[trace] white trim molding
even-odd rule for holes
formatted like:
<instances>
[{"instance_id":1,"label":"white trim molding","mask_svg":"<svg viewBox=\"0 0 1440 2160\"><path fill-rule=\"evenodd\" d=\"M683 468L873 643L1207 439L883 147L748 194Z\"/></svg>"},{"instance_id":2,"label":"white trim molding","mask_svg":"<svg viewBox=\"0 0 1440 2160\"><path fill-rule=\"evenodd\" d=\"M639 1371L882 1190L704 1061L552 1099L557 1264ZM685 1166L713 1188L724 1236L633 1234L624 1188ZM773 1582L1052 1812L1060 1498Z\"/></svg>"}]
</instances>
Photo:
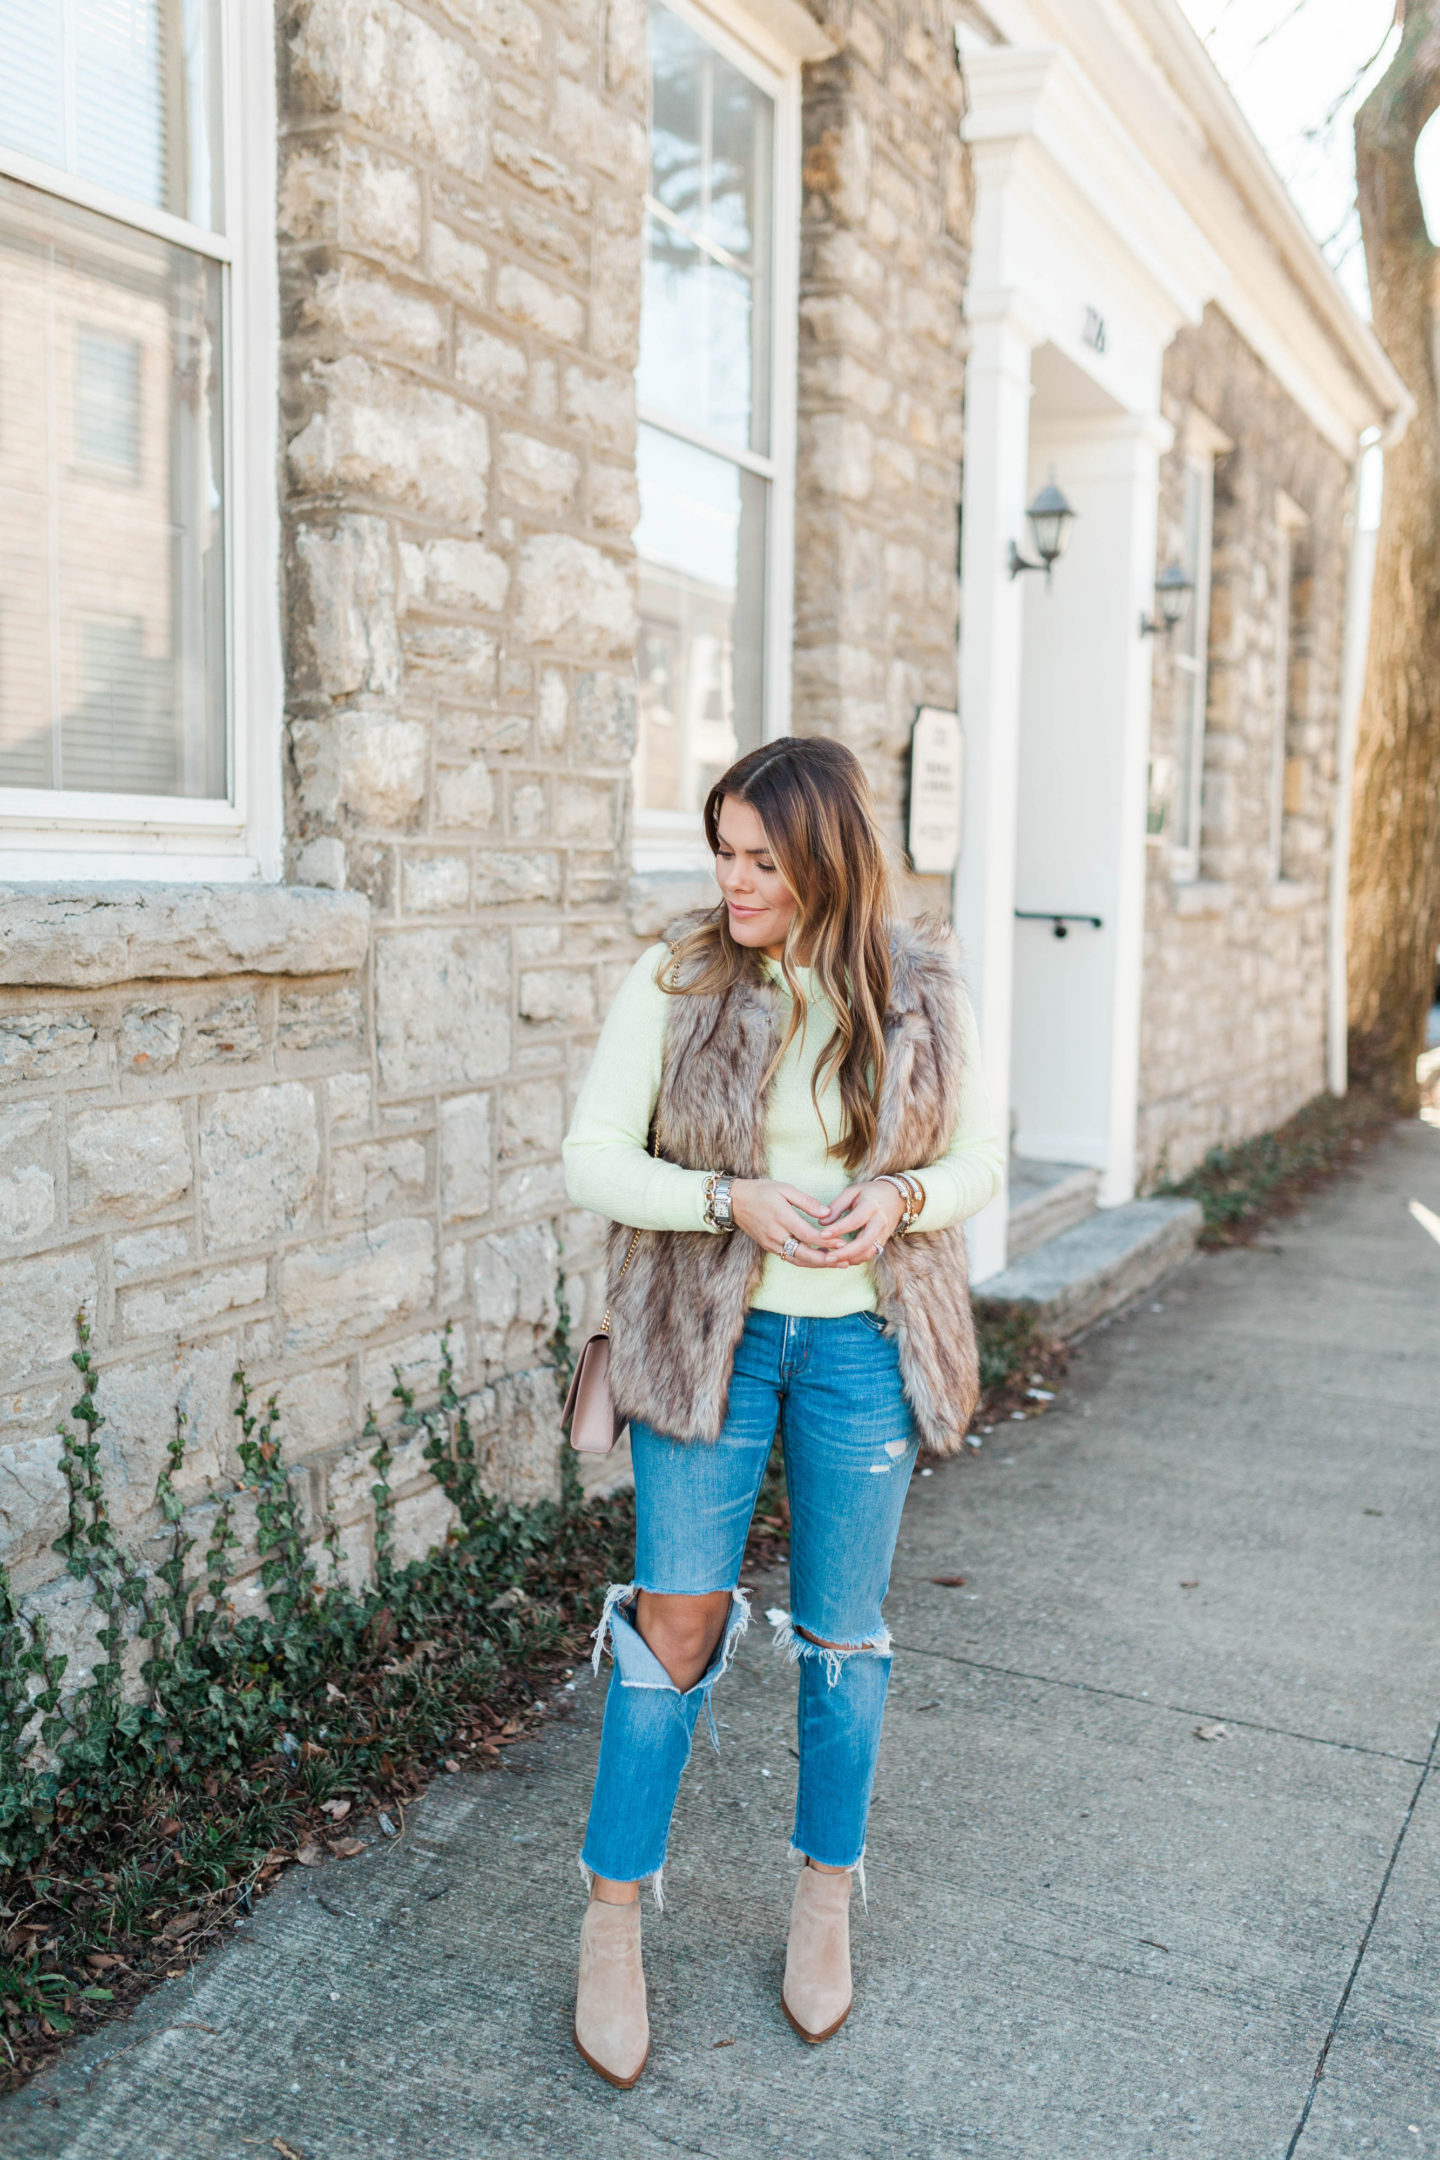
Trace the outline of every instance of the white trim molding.
<instances>
[{"instance_id":1,"label":"white trim molding","mask_svg":"<svg viewBox=\"0 0 1440 2160\"><path fill-rule=\"evenodd\" d=\"M238 882L278 879L283 866L281 735L283 664L279 602L279 517L276 487L279 328L276 220L276 98L272 16L250 0L219 0L226 231L209 231L12 152L0 150L0 173L207 257L221 265L226 526L226 795L211 799L0 787L0 878L92 882L125 879Z\"/></svg>"}]
</instances>

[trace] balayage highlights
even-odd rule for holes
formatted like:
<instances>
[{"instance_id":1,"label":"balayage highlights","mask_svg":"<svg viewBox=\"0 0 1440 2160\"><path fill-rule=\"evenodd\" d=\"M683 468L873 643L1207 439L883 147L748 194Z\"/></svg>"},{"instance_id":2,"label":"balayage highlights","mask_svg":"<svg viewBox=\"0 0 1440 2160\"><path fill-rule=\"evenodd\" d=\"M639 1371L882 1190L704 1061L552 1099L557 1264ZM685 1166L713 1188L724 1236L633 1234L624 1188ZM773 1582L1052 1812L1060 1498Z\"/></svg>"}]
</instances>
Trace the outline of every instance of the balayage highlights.
<instances>
[{"instance_id":1,"label":"balayage highlights","mask_svg":"<svg viewBox=\"0 0 1440 2160\"><path fill-rule=\"evenodd\" d=\"M763 746L736 762L709 791L703 811L707 842L718 855L720 808L727 797L748 803L760 818L776 867L797 904L779 963L792 999L791 1019L765 1081L805 1023L808 1005L796 969L811 968L837 1022L816 1063L811 1087L818 1115L820 1092L833 1075L839 1083L845 1125L828 1149L853 1174L873 1150L885 1060L883 1021L891 989L891 938L895 909L893 881L864 770L849 749L823 738L786 737ZM715 994L762 973L761 953L735 942L724 904L683 939L661 979L670 994Z\"/></svg>"}]
</instances>

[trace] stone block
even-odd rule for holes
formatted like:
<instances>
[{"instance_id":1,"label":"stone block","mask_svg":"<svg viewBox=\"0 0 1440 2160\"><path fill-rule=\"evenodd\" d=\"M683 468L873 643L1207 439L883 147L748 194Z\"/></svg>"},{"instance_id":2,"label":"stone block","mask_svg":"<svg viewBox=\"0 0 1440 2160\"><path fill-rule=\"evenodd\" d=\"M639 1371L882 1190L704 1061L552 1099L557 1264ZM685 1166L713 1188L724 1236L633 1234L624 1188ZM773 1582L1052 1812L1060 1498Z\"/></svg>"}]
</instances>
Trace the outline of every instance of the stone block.
<instances>
[{"instance_id":1,"label":"stone block","mask_svg":"<svg viewBox=\"0 0 1440 2160\"><path fill-rule=\"evenodd\" d=\"M564 1137L565 1121L564 1089L559 1081L536 1081L506 1092L503 1098L500 1134L501 1160L538 1152L557 1153Z\"/></svg>"},{"instance_id":2,"label":"stone block","mask_svg":"<svg viewBox=\"0 0 1440 2160\"><path fill-rule=\"evenodd\" d=\"M398 1377L422 1405L437 1395L444 1352L444 1330L437 1328L366 1350L361 1363L360 1382L362 1403L375 1409L381 1421L398 1417L402 1406L392 1393ZM419 1477L432 1475L423 1455L425 1436L417 1433L397 1448L388 1478L393 1490L399 1490ZM451 1329L450 1348L453 1374L463 1382L467 1354L464 1329Z\"/></svg>"},{"instance_id":3,"label":"stone block","mask_svg":"<svg viewBox=\"0 0 1440 2160\"><path fill-rule=\"evenodd\" d=\"M555 1370L543 1364L503 1378L489 1392L494 1398L495 1427L477 1449L482 1483L496 1497L521 1507L560 1498L560 1456L564 1442L559 1423L560 1405Z\"/></svg>"},{"instance_id":4,"label":"stone block","mask_svg":"<svg viewBox=\"0 0 1440 2160\"><path fill-rule=\"evenodd\" d=\"M69 1489L60 1468L61 1446L58 1436L47 1435L0 1447L0 1568L11 1562L21 1547L49 1543L65 1529L68 1518Z\"/></svg>"},{"instance_id":5,"label":"stone block","mask_svg":"<svg viewBox=\"0 0 1440 2160\"><path fill-rule=\"evenodd\" d=\"M212 1251L255 1244L302 1227L313 1212L318 1187L319 1141L315 1101L311 1088L298 1082L285 1082L211 1097L202 1107L199 1129L202 1217L207 1244Z\"/></svg>"},{"instance_id":6,"label":"stone block","mask_svg":"<svg viewBox=\"0 0 1440 2160\"><path fill-rule=\"evenodd\" d=\"M435 1284L435 1238L432 1224L422 1219L403 1218L334 1237L284 1255L280 1263L280 1292L286 1356L307 1356L353 1336L369 1336L430 1304Z\"/></svg>"},{"instance_id":7,"label":"stone block","mask_svg":"<svg viewBox=\"0 0 1440 2160\"><path fill-rule=\"evenodd\" d=\"M491 94L488 79L477 58L459 40L444 35L397 0L312 0L295 16L287 45L291 92L302 109L341 113L374 132L448 165L477 182L484 177L488 163Z\"/></svg>"},{"instance_id":8,"label":"stone block","mask_svg":"<svg viewBox=\"0 0 1440 2160\"><path fill-rule=\"evenodd\" d=\"M123 1290L116 1301L121 1334L127 1338L157 1334L184 1334L227 1313L262 1303L267 1295L267 1263L262 1259L230 1267L208 1265L203 1272L184 1280Z\"/></svg>"},{"instance_id":9,"label":"stone block","mask_svg":"<svg viewBox=\"0 0 1440 2160\"><path fill-rule=\"evenodd\" d=\"M325 1098L328 1130L332 1139L351 1136L369 1125L371 1118L371 1080L368 1071L335 1075L325 1081Z\"/></svg>"},{"instance_id":10,"label":"stone block","mask_svg":"<svg viewBox=\"0 0 1440 2160\"><path fill-rule=\"evenodd\" d=\"M190 1345L103 1366L99 1399L106 1421L100 1432L104 1478L115 1520L129 1523L147 1516L154 1503L156 1477L167 1465L167 1447L175 1432L177 1411L184 1416L185 1451L173 1481L182 1497L205 1491L226 1465L234 1462L233 1448L238 1429L233 1413L235 1397L232 1378L239 1354L239 1336L227 1332Z\"/></svg>"},{"instance_id":11,"label":"stone block","mask_svg":"<svg viewBox=\"0 0 1440 2160\"><path fill-rule=\"evenodd\" d=\"M563 204L578 216L585 216L590 210L591 194L589 183L550 151L534 142L523 140L506 130L497 128L494 135L493 148L496 165L511 177L542 196Z\"/></svg>"},{"instance_id":12,"label":"stone block","mask_svg":"<svg viewBox=\"0 0 1440 2160\"><path fill-rule=\"evenodd\" d=\"M366 345L397 359L435 368L447 343L448 327L444 314L428 297L408 289L356 262L348 261L316 278L304 273L300 283L300 313L303 327L330 332L331 343L342 347Z\"/></svg>"},{"instance_id":13,"label":"stone block","mask_svg":"<svg viewBox=\"0 0 1440 2160\"><path fill-rule=\"evenodd\" d=\"M428 768L429 732L424 723L359 711L337 716L334 720L293 722L290 733L301 803L311 815L329 822L344 817L364 826L403 830L414 818L423 802Z\"/></svg>"},{"instance_id":14,"label":"stone block","mask_svg":"<svg viewBox=\"0 0 1440 2160\"><path fill-rule=\"evenodd\" d=\"M593 671L578 676L575 687L575 725L576 747L581 758L588 762L627 763L633 755L637 736L637 693L633 674Z\"/></svg>"},{"instance_id":15,"label":"stone block","mask_svg":"<svg viewBox=\"0 0 1440 2160\"><path fill-rule=\"evenodd\" d=\"M65 1571L20 1600L22 1612L31 1625L43 1624L49 1655L65 1660L60 1685L62 1700L68 1701L88 1682L96 1665L107 1655L97 1638L105 1619L88 1580L80 1582Z\"/></svg>"},{"instance_id":16,"label":"stone block","mask_svg":"<svg viewBox=\"0 0 1440 2160\"><path fill-rule=\"evenodd\" d=\"M494 688L497 647L495 637L489 631L454 623L410 624L405 631L404 646L412 684L422 682L433 685L438 694L465 701L484 697Z\"/></svg>"},{"instance_id":17,"label":"stone block","mask_svg":"<svg viewBox=\"0 0 1440 2160\"><path fill-rule=\"evenodd\" d=\"M363 1038L364 1012L362 994L356 986L348 985L333 990L282 992L279 1000L277 1038L279 1048L294 1053L348 1049L359 1046Z\"/></svg>"},{"instance_id":18,"label":"stone block","mask_svg":"<svg viewBox=\"0 0 1440 2160\"><path fill-rule=\"evenodd\" d=\"M183 1037L183 1023L179 1014L170 1008L161 1006L140 1006L127 1009L121 1017L118 1051L121 1072L152 1075L171 1070L180 1054Z\"/></svg>"},{"instance_id":19,"label":"stone block","mask_svg":"<svg viewBox=\"0 0 1440 2160\"><path fill-rule=\"evenodd\" d=\"M369 1217L405 1202L418 1203L428 1184L428 1157L422 1141L408 1138L364 1143L336 1150L331 1163L331 1207L336 1216L363 1214Z\"/></svg>"},{"instance_id":20,"label":"stone block","mask_svg":"<svg viewBox=\"0 0 1440 2160\"><path fill-rule=\"evenodd\" d=\"M370 495L471 531L477 530L485 514L490 442L485 417L468 404L352 352L334 363L317 363L311 375L323 402L289 444L287 456L294 485L307 492L348 492Z\"/></svg>"},{"instance_id":21,"label":"stone block","mask_svg":"<svg viewBox=\"0 0 1440 2160\"><path fill-rule=\"evenodd\" d=\"M566 369L564 379L564 410L566 418L595 446L633 457L636 435L636 409L634 377L620 374L600 374L574 364Z\"/></svg>"},{"instance_id":22,"label":"stone block","mask_svg":"<svg viewBox=\"0 0 1440 2160\"><path fill-rule=\"evenodd\" d=\"M71 1119L69 1133L69 1206L72 1223L91 1222L104 1218L137 1219L172 1205L191 1188L192 1170L184 1118L180 1107L170 1100L157 1103L81 1111Z\"/></svg>"},{"instance_id":23,"label":"stone block","mask_svg":"<svg viewBox=\"0 0 1440 2160\"><path fill-rule=\"evenodd\" d=\"M210 978L242 973L306 975L353 970L363 963L368 941L369 909L362 896L256 883L130 885L98 882L90 885L0 887L0 981L86 987L157 979ZM16 1015L0 1023L0 1079L36 1078L85 1068L102 1070L106 1052L83 1015Z\"/></svg>"},{"instance_id":24,"label":"stone block","mask_svg":"<svg viewBox=\"0 0 1440 2160\"><path fill-rule=\"evenodd\" d=\"M632 533L639 520L640 508L638 485L630 468L592 463L589 484L590 521L596 528L624 534Z\"/></svg>"},{"instance_id":25,"label":"stone block","mask_svg":"<svg viewBox=\"0 0 1440 2160\"><path fill-rule=\"evenodd\" d=\"M175 1224L114 1239L112 1246L112 1266L116 1282L121 1283L133 1275L172 1266L188 1258L191 1250L189 1227L184 1224Z\"/></svg>"},{"instance_id":26,"label":"stone block","mask_svg":"<svg viewBox=\"0 0 1440 2160\"><path fill-rule=\"evenodd\" d=\"M594 977L590 970L553 968L523 971L520 976L518 1010L522 1017L536 1023L558 1021L576 1025L593 1024L596 1018Z\"/></svg>"},{"instance_id":27,"label":"stone block","mask_svg":"<svg viewBox=\"0 0 1440 2160\"><path fill-rule=\"evenodd\" d=\"M528 373L528 363L523 349L506 339L462 320L457 331L456 358L456 379L489 402L516 405L522 401Z\"/></svg>"},{"instance_id":28,"label":"stone block","mask_svg":"<svg viewBox=\"0 0 1440 2160\"><path fill-rule=\"evenodd\" d=\"M93 1063L92 1053L96 1046L96 1029L80 1014L0 1015L0 1081L7 1083L61 1077L83 1071Z\"/></svg>"},{"instance_id":29,"label":"stone block","mask_svg":"<svg viewBox=\"0 0 1440 2160\"><path fill-rule=\"evenodd\" d=\"M393 1557L399 1567L424 1558L444 1545L451 1529L458 1523L457 1512L441 1487L436 1485L396 1501L393 1522Z\"/></svg>"},{"instance_id":30,"label":"stone block","mask_svg":"<svg viewBox=\"0 0 1440 2160\"><path fill-rule=\"evenodd\" d=\"M256 996L249 992L223 999L203 1010L195 1019L188 1031L186 1062L193 1066L217 1063L244 1063L260 1055L265 1045Z\"/></svg>"},{"instance_id":31,"label":"stone block","mask_svg":"<svg viewBox=\"0 0 1440 2160\"><path fill-rule=\"evenodd\" d=\"M572 346L580 342L584 326L584 306L578 298L514 263L505 263L496 277L495 305L498 312L558 343Z\"/></svg>"},{"instance_id":32,"label":"stone block","mask_svg":"<svg viewBox=\"0 0 1440 2160\"><path fill-rule=\"evenodd\" d=\"M401 890L403 911L408 914L427 914L462 911L468 906L470 891L470 865L468 856L455 854L404 856L401 862Z\"/></svg>"},{"instance_id":33,"label":"stone block","mask_svg":"<svg viewBox=\"0 0 1440 2160\"><path fill-rule=\"evenodd\" d=\"M301 1373L278 1383L273 1391L277 1403L278 1419L287 1458L298 1461L311 1457L348 1439L353 1430L348 1373L344 1364Z\"/></svg>"},{"instance_id":34,"label":"stone block","mask_svg":"<svg viewBox=\"0 0 1440 2160\"><path fill-rule=\"evenodd\" d=\"M472 1254L472 1280L477 1316L476 1354L488 1363L532 1361L558 1323L557 1285L559 1270L559 1248L552 1225L539 1222L513 1232L481 1238Z\"/></svg>"},{"instance_id":35,"label":"stone block","mask_svg":"<svg viewBox=\"0 0 1440 2160\"><path fill-rule=\"evenodd\" d=\"M435 607L458 610L477 608L492 613L504 608L511 576L506 561L479 542L441 540L428 543L423 552L423 570L426 592Z\"/></svg>"},{"instance_id":36,"label":"stone block","mask_svg":"<svg viewBox=\"0 0 1440 2160\"><path fill-rule=\"evenodd\" d=\"M503 495L517 507L549 515L560 514L573 506L580 470L580 460L570 452L535 437L507 433L499 438L495 475L496 483Z\"/></svg>"},{"instance_id":37,"label":"stone block","mask_svg":"<svg viewBox=\"0 0 1440 2160\"><path fill-rule=\"evenodd\" d=\"M487 303L490 257L483 247L442 220L432 221L429 250L431 275L436 285L458 300L481 307Z\"/></svg>"},{"instance_id":38,"label":"stone block","mask_svg":"<svg viewBox=\"0 0 1440 2160\"><path fill-rule=\"evenodd\" d=\"M435 929L388 935L378 943L375 962L376 1027L382 1084L391 1094L488 1077L507 1069L511 1048L509 951L504 933L488 930Z\"/></svg>"},{"instance_id":39,"label":"stone block","mask_svg":"<svg viewBox=\"0 0 1440 2160\"><path fill-rule=\"evenodd\" d=\"M585 247L562 212L551 212L547 207L525 201L515 201L507 206L506 217L510 239L518 251L531 260L550 264L566 273L577 282L583 281L588 267ZM556 408L551 395L544 409L551 415ZM554 369L547 362L548 376L553 387ZM540 410L539 404L534 402L533 409ZM532 383L532 402L536 396Z\"/></svg>"},{"instance_id":40,"label":"stone block","mask_svg":"<svg viewBox=\"0 0 1440 2160\"><path fill-rule=\"evenodd\" d=\"M482 764L474 763L458 769L442 768L437 771L435 785L435 823L439 829L452 828L482 831L492 825L495 805L494 786L489 773Z\"/></svg>"},{"instance_id":41,"label":"stone block","mask_svg":"<svg viewBox=\"0 0 1440 2160\"><path fill-rule=\"evenodd\" d=\"M614 786L571 781L561 782L557 791L555 815L555 836L562 840L582 840L593 846L613 846L617 837L619 798Z\"/></svg>"},{"instance_id":42,"label":"stone block","mask_svg":"<svg viewBox=\"0 0 1440 2160\"><path fill-rule=\"evenodd\" d=\"M544 833L548 822L547 801L544 785L539 780L512 784L510 791L510 831L515 838L524 841L535 841Z\"/></svg>"},{"instance_id":43,"label":"stone block","mask_svg":"<svg viewBox=\"0 0 1440 2160\"><path fill-rule=\"evenodd\" d=\"M542 749L553 751L562 747L568 731L569 717L569 691L566 677L560 669L546 668L541 674L539 713L539 732Z\"/></svg>"},{"instance_id":44,"label":"stone block","mask_svg":"<svg viewBox=\"0 0 1440 2160\"><path fill-rule=\"evenodd\" d=\"M301 685L308 683L321 695L334 701L364 694L387 697L397 694L400 683L400 649L395 617L395 574L388 523L378 517L349 515L329 527L300 525L295 532L290 614L295 633L292 666Z\"/></svg>"},{"instance_id":45,"label":"stone block","mask_svg":"<svg viewBox=\"0 0 1440 2160\"><path fill-rule=\"evenodd\" d=\"M557 900L560 893L560 873L558 859L552 855L536 853L515 854L486 850L476 854L474 866L474 892L476 904L480 906L498 905L520 901Z\"/></svg>"},{"instance_id":46,"label":"stone block","mask_svg":"<svg viewBox=\"0 0 1440 2160\"><path fill-rule=\"evenodd\" d=\"M533 535L521 547L517 568L518 603L516 633L526 644L561 647L578 657L628 654L633 650L638 631L633 579L625 567L593 546L567 533Z\"/></svg>"},{"instance_id":47,"label":"stone block","mask_svg":"<svg viewBox=\"0 0 1440 2160\"><path fill-rule=\"evenodd\" d=\"M562 75L556 83L553 120L556 139L576 158L637 195L646 183L649 163L649 148L644 127L633 115L617 111L575 79Z\"/></svg>"},{"instance_id":48,"label":"stone block","mask_svg":"<svg viewBox=\"0 0 1440 2160\"><path fill-rule=\"evenodd\" d=\"M477 1217L489 1210L491 1195L491 1118L489 1097L474 1093L446 1098L440 1108L441 1189L442 1209L446 1222Z\"/></svg>"},{"instance_id":49,"label":"stone block","mask_svg":"<svg viewBox=\"0 0 1440 2160\"><path fill-rule=\"evenodd\" d=\"M496 1200L497 1213L503 1218L514 1218L529 1214L560 1214L568 1204L563 1167L560 1162L554 1160L508 1170L498 1181Z\"/></svg>"},{"instance_id":50,"label":"stone block","mask_svg":"<svg viewBox=\"0 0 1440 2160\"><path fill-rule=\"evenodd\" d=\"M592 242L593 297L591 315L591 348L595 358L632 370L637 362L643 277L643 227L637 200L602 200L599 220Z\"/></svg>"}]
</instances>

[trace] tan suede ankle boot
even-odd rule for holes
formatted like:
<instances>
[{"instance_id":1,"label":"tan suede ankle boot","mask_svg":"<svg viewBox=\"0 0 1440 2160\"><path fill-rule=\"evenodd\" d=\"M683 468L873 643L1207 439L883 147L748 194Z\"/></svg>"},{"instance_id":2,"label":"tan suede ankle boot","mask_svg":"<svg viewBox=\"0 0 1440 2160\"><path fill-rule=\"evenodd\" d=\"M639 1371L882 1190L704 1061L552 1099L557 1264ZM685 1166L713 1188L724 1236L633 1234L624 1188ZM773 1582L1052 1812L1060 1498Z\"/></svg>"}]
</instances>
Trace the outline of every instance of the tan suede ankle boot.
<instances>
[{"instance_id":1,"label":"tan suede ankle boot","mask_svg":"<svg viewBox=\"0 0 1440 2160\"><path fill-rule=\"evenodd\" d=\"M852 2004L848 1925L851 1874L824 1872L806 1863L797 1879L792 1909L781 2005L793 2029L808 2043L819 2044L833 2035L848 2017Z\"/></svg>"},{"instance_id":2,"label":"tan suede ankle boot","mask_svg":"<svg viewBox=\"0 0 1440 2160\"><path fill-rule=\"evenodd\" d=\"M649 2034L641 1940L640 1901L617 1905L592 1897L582 1926L574 2040L585 2061L612 2085L625 2090L635 2085L649 2056Z\"/></svg>"}]
</instances>

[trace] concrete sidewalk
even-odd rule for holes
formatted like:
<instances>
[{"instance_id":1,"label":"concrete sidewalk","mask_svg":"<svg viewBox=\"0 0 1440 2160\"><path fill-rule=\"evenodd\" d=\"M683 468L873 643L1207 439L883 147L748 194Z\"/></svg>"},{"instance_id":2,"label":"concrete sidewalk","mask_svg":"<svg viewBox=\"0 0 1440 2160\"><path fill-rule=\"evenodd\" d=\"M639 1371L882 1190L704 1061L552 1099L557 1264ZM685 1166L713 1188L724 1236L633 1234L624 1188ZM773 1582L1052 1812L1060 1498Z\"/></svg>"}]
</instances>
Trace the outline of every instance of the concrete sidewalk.
<instances>
[{"instance_id":1,"label":"concrete sidewalk","mask_svg":"<svg viewBox=\"0 0 1440 2160\"><path fill-rule=\"evenodd\" d=\"M1412 1196L1440 1213L1440 1132L1415 1124L1254 1248L1201 1257L1086 1344L1062 1402L1039 1423L997 1428L982 1457L915 1482L888 1611L899 1647L870 1843L870 1912L856 1919L857 2010L835 2042L810 2051L784 2025L777 1999L789 1886L793 1678L756 1627L719 1701L723 1755L698 1746L676 1823L664 1916L646 1915L655 2051L640 2087L618 2095L583 2068L568 2041L574 1952L583 1891L574 1864L595 1750L601 1689L505 1774L441 1780L396 1845L315 1876L297 1870L227 1949L88 2042L0 2113L0 2152L15 2160L241 2160L287 2147L311 2160L534 2155L539 2160L767 2160L784 2152L836 2160L1080 2160L1284 2160L1440 2160L1440 1776L1428 1774L1440 1719L1440 1248L1407 1212ZM757 1610L785 1598L780 1579L758 1583Z\"/></svg>"}]
</instances>

